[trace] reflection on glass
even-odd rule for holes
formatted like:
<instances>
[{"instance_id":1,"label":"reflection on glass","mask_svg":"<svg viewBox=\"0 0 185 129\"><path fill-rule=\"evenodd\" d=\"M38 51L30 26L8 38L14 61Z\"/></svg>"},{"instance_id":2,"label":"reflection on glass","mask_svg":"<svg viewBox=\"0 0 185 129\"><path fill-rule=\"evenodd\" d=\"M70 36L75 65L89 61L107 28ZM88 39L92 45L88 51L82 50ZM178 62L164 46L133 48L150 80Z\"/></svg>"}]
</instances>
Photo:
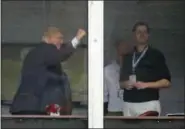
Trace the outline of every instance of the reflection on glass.
<instances>
[{"instance_id":1,"label":"reflection on glass","mask_svg":"<svg viewBox=\"0 0 185 129\"><path fill-rule=\"evenodd\" d=\"M20 73L22 65L22 62L28 52L39 43L41 42L42 36L43 33L48 26L54 26L61 29L64 36L64 41L68 41L72 39L78 29L81 28L87 30L87 2L83 1L76 2L74 1L14 1L3 1L2 4L2 53L2 88L2 100L12 100L15 94L20 82ZM67 60L68 61L61 63L64 70L68 75L71 84L72 94L72 100L74 104L73 114L87 115L87 53L87 49L85 48L79 47L76 51L74 55ZM87 37L82 40L82 44L87 44ZM78 105L81 108L77 108Z\"/></svg>"}]
</instances>

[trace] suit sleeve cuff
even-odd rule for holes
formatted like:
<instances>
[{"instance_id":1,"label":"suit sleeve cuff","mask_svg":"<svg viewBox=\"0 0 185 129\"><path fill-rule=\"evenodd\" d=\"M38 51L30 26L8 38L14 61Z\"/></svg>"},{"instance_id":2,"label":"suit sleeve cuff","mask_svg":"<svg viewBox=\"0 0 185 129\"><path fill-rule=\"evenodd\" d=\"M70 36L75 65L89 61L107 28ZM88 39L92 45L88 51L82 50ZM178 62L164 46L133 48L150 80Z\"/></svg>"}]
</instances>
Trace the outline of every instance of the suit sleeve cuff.
<instances>
[{"instance_id":1,"label":"suit sleeve cuff","mask_svg":"<svg viewBox=\"0 0 185 129\"><path fill-rule=\"evenodd\" d=\"M77 48L77 47L80 42L76 37L74 37L71 42L73 47L76 48Z\"/></svg>"}]
</instances>

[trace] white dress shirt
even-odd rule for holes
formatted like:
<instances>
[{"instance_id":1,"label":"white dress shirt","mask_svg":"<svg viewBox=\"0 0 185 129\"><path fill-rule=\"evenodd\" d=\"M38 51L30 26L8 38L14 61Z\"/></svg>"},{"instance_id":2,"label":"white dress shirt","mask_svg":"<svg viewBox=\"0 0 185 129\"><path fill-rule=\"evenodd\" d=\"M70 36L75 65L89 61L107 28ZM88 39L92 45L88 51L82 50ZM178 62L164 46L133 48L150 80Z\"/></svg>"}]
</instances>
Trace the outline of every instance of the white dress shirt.
<instances>
[{"instance_id":1,"label":"white dress shirt","mask_svg":"<svg viewBox=\"0 0 185 129\"><path fill-rule=\"evenodd\" d=\"M71 41L72 44L74 48L76 48L80 42L75 36Z\"/></svg>"},{"instance_id":2,"label":"white dress shirt","mask_svg":"<svg viewBox=\"0 0 185 129\"><path fill-rule=\"evenodd\" d=\"M120 67L116 61L113 61L111 64L107 65L104 69L104 102L109 102L108 107L108 111L116 112L123 111L123 90L120 89L119 81L120 71Z\"/></svg>"}]
</instances>

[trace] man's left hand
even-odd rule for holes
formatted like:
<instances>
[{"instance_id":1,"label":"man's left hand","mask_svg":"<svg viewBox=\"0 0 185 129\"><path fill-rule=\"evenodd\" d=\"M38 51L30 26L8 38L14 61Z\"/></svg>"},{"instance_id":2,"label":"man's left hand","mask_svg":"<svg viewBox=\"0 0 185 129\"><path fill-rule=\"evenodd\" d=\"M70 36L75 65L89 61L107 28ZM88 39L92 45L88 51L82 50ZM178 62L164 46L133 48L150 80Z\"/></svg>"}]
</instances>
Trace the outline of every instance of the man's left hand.
<instances>
[{"instance_id":1,"label":"man's left hand","mask_svg":"<svg viewBox=\"0 0 185 129\"><path fill-rule=\"evenodd\" d=\"M137 82L134 84L134 88L135 87L138 89L144 89L148 87L148 83L144 82L139 82L141 81Z\"/></svg>"}]
</instances>

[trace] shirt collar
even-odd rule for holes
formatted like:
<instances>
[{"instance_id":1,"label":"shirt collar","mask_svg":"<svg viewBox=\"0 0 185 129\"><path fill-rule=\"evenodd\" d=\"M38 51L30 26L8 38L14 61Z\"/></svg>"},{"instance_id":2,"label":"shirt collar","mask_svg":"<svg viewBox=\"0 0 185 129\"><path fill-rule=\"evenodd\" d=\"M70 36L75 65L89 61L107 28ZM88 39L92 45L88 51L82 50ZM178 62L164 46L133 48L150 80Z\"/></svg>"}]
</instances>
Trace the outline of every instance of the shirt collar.
<instances>
[{"instance_id":1,"label":"shirt collar","mask_svg":"<svg viewBox=\"0 0 185 129\"><path fill-rule=\"evenodd\" d=\"M134 46L133 52L140 53L144 52L142 51L143 52L138 52L136 48L136 46ZM148 48L149 50L150 46L151 45L146 45L145 48L149 47ZM143 48L143 50L144 50L144 49Z\"/></svg>"}]
</instances>

